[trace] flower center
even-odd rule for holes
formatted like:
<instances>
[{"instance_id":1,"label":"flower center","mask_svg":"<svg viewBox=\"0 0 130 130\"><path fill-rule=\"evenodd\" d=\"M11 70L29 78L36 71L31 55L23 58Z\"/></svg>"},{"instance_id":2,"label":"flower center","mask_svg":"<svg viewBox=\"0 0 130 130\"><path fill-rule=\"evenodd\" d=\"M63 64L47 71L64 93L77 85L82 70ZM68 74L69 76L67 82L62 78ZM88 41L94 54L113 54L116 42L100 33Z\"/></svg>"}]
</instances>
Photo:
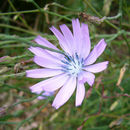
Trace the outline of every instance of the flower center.
<instances>
[{"instance_id":1,"label":"flower center","mask_svg":"<svg viewBox=\"0 0 130 130\"><path fill-rule=\"evenodd\" d=\"M78 54L76 52L74 56L71 56L67 55L63 58L65 59L61 61L65 64L62 66L62 70L67 73L71 75L76 76L81 72L83 65L83 59L79 58Z\"/></svg>"}]
</instances>

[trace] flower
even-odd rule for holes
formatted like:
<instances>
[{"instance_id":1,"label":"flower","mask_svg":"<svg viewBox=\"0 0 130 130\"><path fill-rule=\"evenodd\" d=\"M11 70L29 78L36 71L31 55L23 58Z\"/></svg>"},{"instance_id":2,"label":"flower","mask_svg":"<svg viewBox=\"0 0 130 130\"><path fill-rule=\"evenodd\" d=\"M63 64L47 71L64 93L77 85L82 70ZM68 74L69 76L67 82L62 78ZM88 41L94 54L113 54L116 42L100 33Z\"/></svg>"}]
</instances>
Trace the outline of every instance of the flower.
<instances>
[{"instance_id":1,"label":"flower","mask_svg":"<svg viewBox=\"0 0 130 130\"><path fill-rule=\"evenodd\" d=\"M37 99L42 100L42 99L46 99L47 96L51 96L55 93L53 92L49 92L45 91L45 93L44 91L40 97L39 95ZM36 94L40 94L42 92L38 91L40 92L36 92Z\"/></svg>"},{"instance_id":2,"label":"flower","mask_svg":"<svg viewBox=\"0 0 130 130\"><path fill-rule=\"evenodd\" d=\"M69 28L64 24L60 26L61 32L54 27L54 26L50 28L50 29L58 39L60 47L64 50L65 54L65 55L58 53L46 50L39 47L30 47L29 50L36 55L34 57L34 62L40 66L45 68L37 69L35 69L26 71L27 75L27 77L36 78L49 78L36 84L31 87L30 88L33 93L39 93L43 91L48 92L53 92L60 88L60 89L53 102L51 105L57 109L67 102L74 92L76 89L76 100L75 104L76 106L80 106L85 96L85 88L84 84L87 82L91 87L94 84L95 76L93 73L97 73L102 71L106 69L108 64L108 61L102 62L95 64L93 64L97 59L103 52L106 47L106 43L105 43L104 39L100 40L98 44L94 47L92 51L90 53L91 46L89 34L88 25L83 23L82 22L80 26L80 23L78 19L73 19L72 21L73 35L71 32ZM40 36L37 36L35 40L36 43L56 50L60 50L44 38ZM47 77L52 77L50 78Z\"/></svg>"}]
</instances>

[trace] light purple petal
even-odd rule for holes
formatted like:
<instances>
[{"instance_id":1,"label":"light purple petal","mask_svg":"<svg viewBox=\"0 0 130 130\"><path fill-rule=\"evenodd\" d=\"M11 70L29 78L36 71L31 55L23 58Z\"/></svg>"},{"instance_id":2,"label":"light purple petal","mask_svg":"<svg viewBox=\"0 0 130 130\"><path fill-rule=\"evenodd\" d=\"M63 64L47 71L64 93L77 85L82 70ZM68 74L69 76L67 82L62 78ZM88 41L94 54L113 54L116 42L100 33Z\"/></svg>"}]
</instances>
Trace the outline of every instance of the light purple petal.
<instances>
[{"instance_id":1,"label":"light purple petal","mask_svg":"<svg viewBox=\"0 0 130 130\"><path fill-rule=\"evenodd\" d=\"M52 60L53 56L55 58L57 57L55 57L49 53L45 50L39 47L32 47L32 45L29 49L31 52L40 57L46 57L50 59L51 58Z\"/></svg>"},{"instance_id":2,"label":"light purple petal","mask_svg":"<svg viewBox=\"0 0 130 130\"><path fill-rule=\"evenodd\" d=\"M78 19L74 19L72 20L72 24L74 39L74 49L77 54L78 52L79 57L80 56L82 49L81 51L82 43L82 37L81 30L80 23Z\"/></svg>"},{"instance_id":3,"label":"light purple petal","mask_svg":"<svg viewBox=\"0 0 130 130\"><path fill-rule=\"evenodd\" d=\"M60 90L56 96L53 102L52 106L56 108L57 109L61 106L67 102L73 93L76 87L76 77L70 77L68 81L66 83Z\"/></svg>"},{"instance_id":4,"label":"light purple petal","mask_svg":"<svg viewBox=\"0 0 130 130\"><path fill-rule=\"evenodd\" d=\"M75 105L78 106L80 106L82 103L85 96L85 90L84 83L80 82L78 82L77 86L76 97L76 101Z\"/></svg>"},{"instance_id":5,"label":"light purple petal","mask_svg":"<svg viewBox=\"0 0 130 130\"><path fill-rule=\"evenodd\" d=\"M46 99L46 97L42 96L38 96L37 99L40 100Z\"/></svg>"},{"instance_id":6,"label":"light purple petal","mask_svg":"<svg viewBox=\"0 0 130 130\"><path fill-rule=\"evenodd\" d=\"M39 47L32 47L32 46L28 49L37 56L41 57L45 58L44 57L51 60L55 59L57 62L57 60L61 60L61 56L60 58L55 56L56 55L52 55L50 52Z\"/></svg>"},{"instance_id":7,"label":"light purple petal","mask_svg":"<svg viewBox=\"0 0 130 130\"><path fill-rule=\"evenodd\" d=\"M45 46L49 48L54 48L52 49L60 50L58 48L54 46L54 45L44 38L39 35L40 36L37 36L34 40L35 42L41 45Z\"/></svg>"},{"instance_id":8,"label":"light purple petal","mask_svg":"<svg viewBox=\"0 0 130 130\"><path fill-rule=\"evenodd\" d=\"M105 49L107 45L105 41L103 40L105 39L101 39L97 45L95 46L97 51L97 58L102 54Z\"/></svg>"},{"instance_id":9,"label":"light purple petal","mask_svg":"<svg viewBox=\"0 0 130 130\"><path fill-rule=\"evenodd\" d=\"M30 86L31 91L35 93L45 91L49 92L53 92L63 86L66 81L67 81L68 77L66 74L62 74L58 75L54 77L48 79L40 82L36 84L31 87Z\"/></svg>"},{"instance_id":10,"label":"light purple petal","mask_svg":"<svg viewBox=\"0 0 130 130\"><path fill-rule=\"evenodd\" d=\"M71 31L70 30L65 24L61 25L60 24L60 28L63 34L67 45L71 52L71 56L73 52L73 48L72 47L74 43L74 38Z\"/></svg>"},{"instance_id":11,"label":"light purple petal","mask_svg":"<svg viewBox=\"0 0 130 130\"><path fill-rule=\"evenodd\" d=\"M82 53L82 58L84 58L84 59L89 55L91 47L90 37L89 36L89 32L88 25L83 23L81 25L82 39L82 50L81 55Z\"/></svg>"},{"instance_id":12,"label":"light purple petal","mask_svg":"<svg viewBox=\"0 0 130 130\"><path fill-rule=\"evenodd\" d=\"M103 62L91 65L87 66L84 68L85 70L90 72L97 73L102 71L106 69L109 62L108 61L104 61L106 62Z\"/></svg>"},{"instance_id":13,"label":"light purple petal","mask_svg":"<svg viewBox=\"0 0 130 130\"><path fill-rule=\"evenodd\" d=\"M91 73L86 71L82 71L79 75L78 78L79 82L83 83L87 82L91 87L93 84L95 79L95 75Z\"/></svg>"},{"instance_id":14,"label":"light purple petal","mask_svg":"<svg viewBox=\"0 0 130 130\"><path fill-rule=\"evenodd\" d=\"M40 36L37 36L34 40L36 43L47 47L50 48L57 50L60 50L58 48L54 46L54 45L44 38ZM45 50L48 52L53 55L55 55L55 56L60 58L61 56L62 58L62 54L61 54L54 52Z\"/></svg>"},{"instance_id":15,"label":"light purple petal","mask_svg":"<svg viewBox=\"0 0 130 130\"><path fill-rule=\"evenodd\" d=\"M34 69L32 70L28 70L26 71L26 75L27 77L36 78L45 78L55 76L63 73L64 72L58 69Z\"/></svg>"},{"instance_id":16,"label":"light purple petal","mask_svg":"<svg viewBox=\"0 0 130 130\"><path fill-rule=\"evenodd\" d=\"M54 92L50 92L44 91L46 92L43 92L42 96L38 96L37 99L42 100L42 99L46 99L48 95L49 96L53 96L54 94ZM36 93L39 94L41 93Z\"/></svg>"},{"instance_id":17,"label":"light purple petal","mask_svg":"<svg viewBox=\"0 0 130 130\"><path fill-rule=\"evenodd\" d=\"M40 66L48 68L57 69L61 69L61 65L64 64L58 60L51 58L53 59L48 59L48 57L44 57L34 56L34 62Z\"/></svg>"},{"instance_id":18,"label":"light purple petal","mask_svg":"<svg viewBox=\"0 0 130 130\"><path fill-rule=\"evenodd\" d=\"M93 64L96 60L103 52L106 47L107 44L106 43L104 40L104 39L100 40L99 42L94 48L86 59L84 64L87 65Z\"/></svg>"},{"instance_id":19,"label":"light purple petal","mask_svg":"<svg viewBox=\"0 0 130 130\"><path fill-rule=\"evenodd\" d=\"M84 62L84 65L89 65L95 62L97 58L97 51L95 47L94 48L88 56Z\"/></svg>"},{"instance_id":20,"label":"light purple petal","mask_svg":"<svg viewBox=\"0 0 130 130\"><path fill-rule=\"evenodd\" d=\"M56 29L53 25L50 29L58 39L59 41L59 43L62 49L66 52L70 54L71 54L69 46L66 44L66 41L64 37L58 29Z\"/></svg>"},{"instance_id":21,"label":"light purple petal","mask_svg":"<svg viewBox=\"0 0 130 130\"><path fill-rule=\"evenodd\" d=\"M44 58L44 51L43 53L44 50L42 48L38 47L34 47L30 46L32 47L28 48L32 53L38 56L42 57L43 56Z\"/></svg>"}]
</instances>

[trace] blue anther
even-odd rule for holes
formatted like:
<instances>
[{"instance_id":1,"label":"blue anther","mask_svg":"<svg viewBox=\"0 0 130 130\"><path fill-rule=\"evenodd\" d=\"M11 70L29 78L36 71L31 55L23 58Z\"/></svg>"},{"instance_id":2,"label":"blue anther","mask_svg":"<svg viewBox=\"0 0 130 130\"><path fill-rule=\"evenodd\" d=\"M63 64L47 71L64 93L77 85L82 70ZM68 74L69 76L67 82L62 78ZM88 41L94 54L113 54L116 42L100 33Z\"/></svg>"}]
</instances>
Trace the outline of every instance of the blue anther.
<instances>
[{"instance_id":1,"label":"blue anther","mask_svg":"<svg viewBox=\"0 0 130 130\"><path fill-rule=\"evenodd\" d=\"M61 62L67 65L70 65L70 63L63 60L61 60Z\"/></svg>"},{"instance_id":2,"label":"blue anther","mask_svg":"<svg viewBox=\"0 0 130 130\"><path fill-rule=\"evenodd\" d=\"M70 62L69 58L65 56L64 58L68 61Z\"/></svg>"},{"instance_id":3,"label":"blue anther","mask_svg":"<svg viewBox=\"0 0 130 130\"><path fill-rule=\"evenodd\" d=\"M73 61L73 58L70 56L67 57L71 60L69 61Z\"/></svg>"},{"instance_id":4,"label":"blue anther","mask_svg":"<svg viewBox=\"0 0 130 130\"><path fill-rule=\"evenodd\" d=\"M85 62L84 61L83 57L81 60L81 63Z\"/></svg>"},{"instance_id":5,"label":"blue anther","mask_svg":"<svg viewBox=\"0 0 130 130\"><path fill-rule=\"evenodd\" d=\"M75 55L77 60L79 60L79 57L76 51Z\"/></svg>"}]
</instances>

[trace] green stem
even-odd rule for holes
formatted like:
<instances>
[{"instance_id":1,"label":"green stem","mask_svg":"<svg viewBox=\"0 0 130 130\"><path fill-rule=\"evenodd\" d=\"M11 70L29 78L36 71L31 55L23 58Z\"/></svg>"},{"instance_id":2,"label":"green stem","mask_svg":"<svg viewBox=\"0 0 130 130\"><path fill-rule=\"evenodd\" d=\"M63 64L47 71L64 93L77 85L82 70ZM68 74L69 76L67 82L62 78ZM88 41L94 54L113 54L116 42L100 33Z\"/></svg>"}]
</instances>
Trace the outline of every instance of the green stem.
<instances>
[{"instance_id":1,"label":"green stem","mask_svg":"<svg viewBox=\"0 0 130 130\"><path fill-rule=\"evenodd\" d=\"M0 27L7 28L9 28L19 31L33 35L38 36L36 35L40 35L38 33L31 31L26 30L19 27L17 27L5 24L0 24Z\"/></svg>"},{"instance_id":2,"label":"green stem","mask_svg":"<svg viewBox=\"0 0 130 130\"><path fill-rule=\"evenodd\" d=\"M44 10L41 8L39 6L34 0L29 1L33 3L31 4L34 4L35 7L39 9L38 10L42 13L46 12L47 13L52 15L61 17L61 15L60 15L56 13L45 10ZM64 17L65 19L70 21L72 20L64 16L62 16L62 19Z\"/></svg>"},{"instance_id":3,"label":"green stem","mask_svg":"<svg viewBox=\"0 0 130 130\"><path fill-rule=\"evenodd\" d=\"M30 0L31 3L42 13L44 12L42 10L37 3L33 0Z\"/></svg>"},{"instance_id":4,"label":"green stem","mask_svg":"<svg viewBox=\"0 0 130 130\"><path fill-rule=\"evenodd\" d=\"M98 89L94 87L95 90L97 94L101 97L101 94Z\"/></svg>"},{"instance_id":5,"label":"green stem","mask_svg":"<svg viewBox=\"0 0 130 130\"><path fill-rule=\"evenodd\" d=\"M18 124L18 122L12 122L4 121L0 121L0 124Z\"/></svg>"},{"instance_id":6,"label":"green stem","mask_svg":"<svg viewBox=\"0 0 130 130\"><path fill-rule=\"evenodd\" d=\"M20 100L20 101L15 103L8 108L11 108L19 104L26 102L30 102L37 98L37 97L42 95L43 93L43 92L39 94L38 94L31 98L27 99Z\"/></svg>"},{"instance_id":7,"label":"green stem","mask_svg":"<svg viewBox=\"0 0 130 130\"><path fill-rule=\"evenodd\" d=\"M16 60L22 58L29 56L31 55L23 54L25 55L21 55L12 57L12 60Z\"/></svg>"},{"instance_id":8,"label":"green stem","mask_svg":"<svg viewBox=\"0 0 130 130\"><path fill-rule=\"evenodd\" d=\"M12 43L16 43L16 41L14 40L10 40L8 41L4 41L0 42L0 46L3 45Z\"/></svg>"},{"instance_id":9,"label":"green stem","mask_svg":"<svg viewBox=\"0 0 130 130\"><path fill-rule=\"evenodd\" d=\"M2 13L0 13L0 16L7 15L21 14L28 13L34 13L39 12L39 9L37 9L33 10L21 11L14 12ZM42 12L43 14L43 12L46 13L47 13L51 15L57 16L68 21L71 21L71 19L63 15L58 14L54 12L48 11L41 8Z\"/></svg>"},{"instance_id":10,"label":"green stem","mask_svg":"<svg viewBox=\"0 0 130 130\"><path fill-rule=\"evenodd\" d=\"M15 77L20 77L25 76L26 73L25 72L21 72L21 73L12 74L8 75L4 75L0 77L3 78L9 78L12 77L10 78Z\"/></svg>"},{"instance_id":11,"label":"green stem","mask_svg":"<svg viewBox=\"0 0 130 130\"><path fill-rule=\"evenodd\" d=\"M32 30L25 20L19 15L20 20L21 20L28 29ZM10 5L14 11L17 11L12 2L10 1L12 0L8 0L8 1Z\"/></svg>"},{"instance_id":12,"label":"green stem","mask_svg":"<svg viewBox=\"0 0 130 130\"><path fill-rule=\"evenodd\" d=\"M115 34L111 34L114 35L110 38L105 41L108 42L109 42L115 39L119 36L123 34L124 33L126 32L123 30L120 31Z\"/></svg>"},{"instance_id":13,"label":"green stem","mask_svg":"<svg viewBox=\"0 0 130 130\"><path fill-rule=\"evenodd\" d=\"M49 48L45 46L36 44L30 41L29 41L26 39L14 36L6 35L8 36L2 35L4 36L0 35L0 38L14 40L16 40L27 43L31 46L40 47L44 49L46 49L50 51L51 51L65 55L65 53L64 52L60 50L56 50L51 48Z\"/></svg>"},{"instance_id":14,"label":"green stem","mask_svg":"<svg viewBox=\"0 0 130 130\"><path fill-rule=\"evenodd\" d=\"M13 47L18 48L22 48L29 47L29 45L24 44L18 45L12 44L14 45L10 45L0 46L0 48L15 48Z\"/></svg>"},{"instance_id":15,"label":"green stem","mask_svg":"<svg viewBox=\"0 0 130 130\"><path fill-rule=\"evenodd\" d=\"M122 11L122 0L119 0L119 13L121 14L120 21L120 30L122 27L122 14L123 16Z\"/></svg>"},{"instance_id":16,"label":"green stem","mask_svg":"<svg viewBox=\"0 0 130 130\"><path fill-rule=\"evenodd\" d=\"M63 9L75 12L80 12L77 10L71 9L64 6L56 2L51 3L47 4L47 7L51 6L51 5L59 7Z\"/></svg>"},{"instance_id":17,"label":"green stem","mask_svg":"<svg viewBox=\"0 0 130 130\"><path fill-rule=\"evenodd\" d=\"M15 89L19 91L22 91L26 93L32 94L30 90L27 88L26 89L22 87L16 87L16 86L12 84L12 86L8 84L4 84L4 87L10 89ZM12 104L11 106L13 106Z\"/></svg>"},{"instance_id":18,"label":"green stem","mask_svg":"<svg viewBox=\"0 0 130 130\"><path fill-rule=\"evenodd\" d=\"M76 10L68 8L58 3L55 2L51 4L57 6L66 10L74 11L75 12L79 12L79 10Z\"/></svg>"},{"instance_id":19,"label":"green stem","mask_svg":"<svg viewBox=\"0 0 130 130\"><path fill-rule=\"evenodd\" d=\"M109 20L113 20L118 18L122 16L121 12L120 14L119 12L116 16L110 17L106 17L105 19Z\"/></svg>"},{"instance_id":20,"label":"green stem","mask_svg":"<svg viewBox=\"0 0 130 130\"><path fill-rule=\"evenodd\" d=\"M98 17L102 18L102 14L101 16L100 13L97 12L95 8L93 8L93 6L87 1L89 0L83 0L88 6ZM107 20L105 18L104 22L105 22L112 27L117 30L119 30L118 27L117 27L113 24Z\"/></svg>"},{"instance_id":21,"label":"green stem","mask_svg":"<svg viewBox=\"0 0 130 130\"><path fill-rule=\"evenodd\" d=\"M15 15L18 14L16 15L21 14L32 13L36 13L40 11L37 9L34 10L19 11L11 12L4 13L0 13L0 16L11 15Z\"/></svg>"},{"instance_id":22,"label":"green stem","mask_svg":"<svg viewBox=\"0 0 130 130\"><path fill-rule=\"evenodd\" d=\"M130 45L127 39L126 34L123 33L122 35L127 45L129 54L130 56Z\"/></svg>"}]
</instances>

